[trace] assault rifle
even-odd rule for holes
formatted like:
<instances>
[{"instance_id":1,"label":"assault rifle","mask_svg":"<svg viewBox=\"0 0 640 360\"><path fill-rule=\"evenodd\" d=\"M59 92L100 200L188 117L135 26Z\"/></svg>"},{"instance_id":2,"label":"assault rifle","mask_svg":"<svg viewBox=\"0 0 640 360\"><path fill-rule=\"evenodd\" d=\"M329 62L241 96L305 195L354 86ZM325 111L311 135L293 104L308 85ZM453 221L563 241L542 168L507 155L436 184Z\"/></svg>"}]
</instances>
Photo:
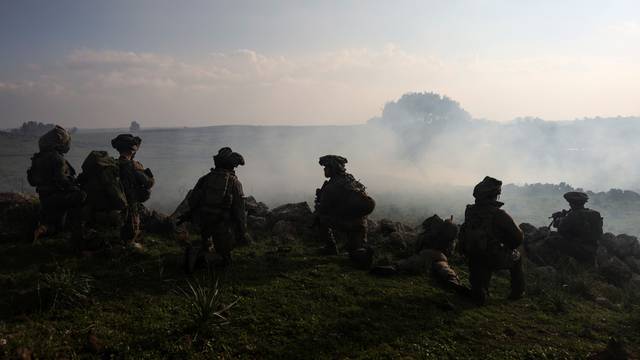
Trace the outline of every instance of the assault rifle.
<instances>
[{"instance_id":1,"label":"assault rifle","mask_svg":"<svg viewBox=\"0 0 640 360\"><path fill-rule=\"evenodd\" d=\"M556 220L566 216L567 215L569 211L565 210L561 210L563 211L560 211L553 213L551 217L548 218L553 220L550 223L547 228L550 229Z\"/></svg>"}]
</instances>

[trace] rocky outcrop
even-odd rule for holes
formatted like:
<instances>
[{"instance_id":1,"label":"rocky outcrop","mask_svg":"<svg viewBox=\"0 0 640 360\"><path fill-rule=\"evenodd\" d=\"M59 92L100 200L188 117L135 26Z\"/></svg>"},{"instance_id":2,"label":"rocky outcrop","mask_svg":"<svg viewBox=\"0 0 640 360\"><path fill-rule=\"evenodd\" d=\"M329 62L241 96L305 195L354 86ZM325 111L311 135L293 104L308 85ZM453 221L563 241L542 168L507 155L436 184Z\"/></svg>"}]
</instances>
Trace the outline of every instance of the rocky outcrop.
<instances>
[{"instance_id":1,"label":"rocky outcrop","mask_svg":"<svg viewBox=\"0 0 640 360\"><path fill-rule=\"evenodd\" d=\"M0 241L27 241L32 235L38 220L39 206L39 201L35 195L16 193L0 193Z\"/></svg>"},{"instance_id":2,"label":"rocky outcrop","mask_svg":"<svg viewBox=\"0 0 640 360\"><path fill-rule=\"evenodd\" d=\"M623 286L627 284L633 279L640 277L640 243L636 237L625 234L615 235L611 233L605 233L600 240L596 255L598 273L610 283L619 286ZM550 231L547 227L536 228L527 223L519 225L525 236L524 244L527 258L540 266L549 266L556 267L563 261L562 257L555 251L554 242L565 241L558 233Z\"/></svg>"}]
</instances>

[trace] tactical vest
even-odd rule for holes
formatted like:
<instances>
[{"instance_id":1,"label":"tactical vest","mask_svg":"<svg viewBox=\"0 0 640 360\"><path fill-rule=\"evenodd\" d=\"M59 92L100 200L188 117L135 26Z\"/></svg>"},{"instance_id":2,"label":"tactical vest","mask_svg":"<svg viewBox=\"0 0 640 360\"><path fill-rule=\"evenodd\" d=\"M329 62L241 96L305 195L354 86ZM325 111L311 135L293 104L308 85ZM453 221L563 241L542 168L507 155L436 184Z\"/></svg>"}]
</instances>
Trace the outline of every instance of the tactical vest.
<instances>
[{"instance_id":1,"label":"tactical vest","mask_svg":"<svg viewBox=\"0 0 640 360\"><path fill-rule=\"evenodd\" d=\"M461 228L459 237L460 243L460 247L464 254L471 255L482 255L495 252L501 249L501 245L496 237L493 230L493 225L494 219L499 209L496 207L479 207L476 205L468 205L465 214L465 220Z\"/></svg>"}]
</instances>

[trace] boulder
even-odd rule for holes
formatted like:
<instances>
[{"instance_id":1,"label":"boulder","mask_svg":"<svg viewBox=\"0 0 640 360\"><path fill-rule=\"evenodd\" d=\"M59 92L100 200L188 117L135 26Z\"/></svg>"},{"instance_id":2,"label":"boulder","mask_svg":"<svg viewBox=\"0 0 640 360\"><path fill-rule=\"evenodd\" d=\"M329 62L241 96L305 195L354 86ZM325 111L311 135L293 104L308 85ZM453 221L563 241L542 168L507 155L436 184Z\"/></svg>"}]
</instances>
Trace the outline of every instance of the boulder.
<instances>
[{"instance_id":1,"label":"boulder","mask_svg":"<svg viewBox=\"0 0 640 360\"><path fill-rule=\"evenodd\" d=\"M310 225L313 219L313 215L311 210L309 206L306 202L301 202L299 203L285 204L274 209L270 212L268 218L270 223L275 225L278 222L282 220L296 223L300 225Z\"/></svg>"},{"instance_id":2,"label":"boulder","mask_svg":"<svg viewBox=\"0 0 640 360\"><path fill-rule=\"evenodd\" d=\"M631 256L627 256L622 259L629 267L634 273L640 274L640 258L638 258Z\"/></svg>"},{"instance_id":3,"label":"boulder","mask_svg":"<svg viewBox=\"0 0 640 360\"><path fill-rule=\"evenodd\" d=\"M632 278L633 274L631 270L627 264L626 264L616 256L612 256L607 260L599 265L599 271L602 276L610 283L619 286L621 286L625 284Z\"/></svg>"},{"instance_id":4,"label":"boulder","mask_svg":"<svg viewBox=\"0 0 640 360\"><path fill-rule=\"evenodd\" d=\"M261 217L252 215L248 215L247 218L247 224L250 229L255 230L263 230L267 229L267 220L265 217Z\"/></svg>"},{"instance_id":5,"label":"boulder","mask_svg":"<svg viewBox=\"0 0 640 360\"><path fill-rule=\"evenodd\" d=\"M0 241L24 241L31 238L33 231L37 224L39 216L39 203L38 199L35 195L19 193L0 193Z\"/></svg>"},{"instance_id":6,"label":"boulder","mask_svg":"<svg viewBox=\"0 0 640 360\"><path fill-rule=\"evenodd\" d=\"M640 258L640 243L637 237L624 234L622 234L615 236L612 234L608 233L602 236L601 243L609 252L619 257L623 258L629 256Z\"/></svg>"},{"instance_id":7,"label":"boulder","mask_svg":"<svg viewBox=\"0 0 640 360\"><path fill-rule=\"evenodd\" d=\"M294 240L297 234L296 226L293 222L285 220L280 220L275 223L272 229L273 234L280 238L281 240L285 240L289 241Z\"/></svg>"},{"instance_id":8,"label":"boulder","mask_svg":"<svg viewBox=\"0 0 640 360\"><path fill-rule=\"evenodd\" d=\"M173 235L176 231L176 226L172 218L168 216L157 211L144 208L144 210L140 212L140 217L142 228L145 232L153 234L166 235Z\"/></svg>"},{"instance_id":9,"label":"boulder","mask_svg":"<svg viewBox=\"0 0 640 360\"><path fill-rule=\"evenodd\" d=\"M249 196L245 198L245 205L247 213L250 216L260 217L264 218L268 216L269 212L269 209L267 205L261 202L258 202L253 196Z\"/></svg>"}]
</instances>

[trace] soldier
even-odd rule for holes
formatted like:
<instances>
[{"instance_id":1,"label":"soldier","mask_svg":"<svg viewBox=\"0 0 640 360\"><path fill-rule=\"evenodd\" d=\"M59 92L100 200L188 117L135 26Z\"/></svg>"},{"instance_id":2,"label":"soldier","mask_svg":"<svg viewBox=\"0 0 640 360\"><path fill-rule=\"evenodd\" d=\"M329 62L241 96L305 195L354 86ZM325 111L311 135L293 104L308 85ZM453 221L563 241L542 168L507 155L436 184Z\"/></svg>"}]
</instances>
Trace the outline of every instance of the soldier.
<instances>
[{"instance_id":1,"label":"soldier","mask_svg":"<svg viewBox=\"0 0 640 360\"><path fill-rule=\"evenodd\" d=\"M122 241L127 244L140 247L141 234L140 221L140 213L142 210L142 203L149 199L150 195L150 190L153 186L155 181L152 173L150 169L145 169L142 164L134 159L135 156L141 145L141 138L130 134L121 134L111 140L111 144L120 154L118 161L120 180L126 197L127 205L123 212L124 225L121 229L120 236Z\"/></svg>"},{"instance_id":2,"label":"soldier","mask_svg":"<svg viewBox=\"0 0 640 360\"><path fill-rule=\"evenodd\" d=\"M56 125L54 128L39 138L39 151L31 158L32 166L27 172L28 180L31 185L35 187L40 199L41 209L41 219L33 234L33 241L36 242L41 236L54 234L62 229L66 223L72 227L72 240L77 246L82 239L81 218L81 207L86 198L86 194L81 190L77 182L75 170L63 156L69 151L71 138L69 133L63 128Z\"/></svg>"},{"instance_id":3,"label":"soldier","mask_svg":"<svg viewBox=\"0 0 640 360\"><path fill-rule=\"evenodd\" d=\"M598 211L585 208L585 204L588 200L588 195L582 192L569 192L564 194L564 198L569 202L570 207L569 211L564 210L554 213L552 225L557 228L560 238L556 238L552 243L552 246L561 253L571 257L584 264L591 266L595 266L596 260L596 254L599 241L603 234L603 219Z\"/></svg>"},{"instance_id":4,"label":"soldier","mask_svg":"<svg viewBox=\"0 0 640 360\"><path fill-rule=\"evenodd\" d=\"M480 183L475 186L473 193L475 204L468 205L465 212L465 220L460 232L460 240L459 249L467 257L470 274L471 291L474 301L479 305L483 305L487 300L490 281L493 272L502 269L509 269L511 277L511 291L509 298L514 300L522 297L525 288L524 275L521 256L517 249L523 242L523 233L513 220L504 210L500 209L504 204L498 201L501 191L502 181L486 176Z\"/></svg>"},{"instance_id":5,"label":"soldier","mask_svg":"<svg viewBox=\"0 0 640 360\"><path fill-rule=\"evenodd\" d=\"M469 295L469 289L462 285L456 272L449 266L448 259L452 252L454 243L458 233L458 227L453 223L452 218L444 220L437 215L433 215L425 220L422 224L423 231L420 234L416 242L415 254L407 258L397 261L394 265L374 267L371 272L378 275L393 275L397 273L403 273L418 274L422 273L426 270L430 271L432 276L445 287L467 296Z\"/></svg>"},{"instance_id":6,"label":"soldier","mask_svg":"<svg viewBox=\"0 0 640 360\"><path fill-rule=\"evenodd\" d=\"M234 168L245 164L243 157L238 153L234 152L228 147L224 147L213 157L215 167L206 175L200 178L194 188L187 197L189 209L186 214L180 217L181 222L190 219L196 221L200 227L202 243L200 250L189 249L186 258L187 272L192 272L199 257L211 251L212 242L217 254L221 257L221 261L218 265L225 268L232 264L231 252L234 245L234 239L239 244L247 244L251 242L251 238L247 232L245 203L242 185L235 173Z\"/></svg>"},{"instance_id":7,"label":"soldier","mask_svg":"<svg viewBox=\"0 0 640 360\"><path fill-rule=\"evenodd\" d=\"M365 187L350 174L346 172L345 166L347 159L341 156L333 155L326 155L319 158L319 164L324 167L324 176L330 180L324 182L321 188L316 190L315 209L316 222L325 245L321 252L328 255L337 255L338 251L335 237L338 233L346 236L346 247L351 260L360 268L369 268L373 257L372 249L365 247L367 237L366 216L374 210L375 202L365 193Z\"/></svg>"}]
</instances>

